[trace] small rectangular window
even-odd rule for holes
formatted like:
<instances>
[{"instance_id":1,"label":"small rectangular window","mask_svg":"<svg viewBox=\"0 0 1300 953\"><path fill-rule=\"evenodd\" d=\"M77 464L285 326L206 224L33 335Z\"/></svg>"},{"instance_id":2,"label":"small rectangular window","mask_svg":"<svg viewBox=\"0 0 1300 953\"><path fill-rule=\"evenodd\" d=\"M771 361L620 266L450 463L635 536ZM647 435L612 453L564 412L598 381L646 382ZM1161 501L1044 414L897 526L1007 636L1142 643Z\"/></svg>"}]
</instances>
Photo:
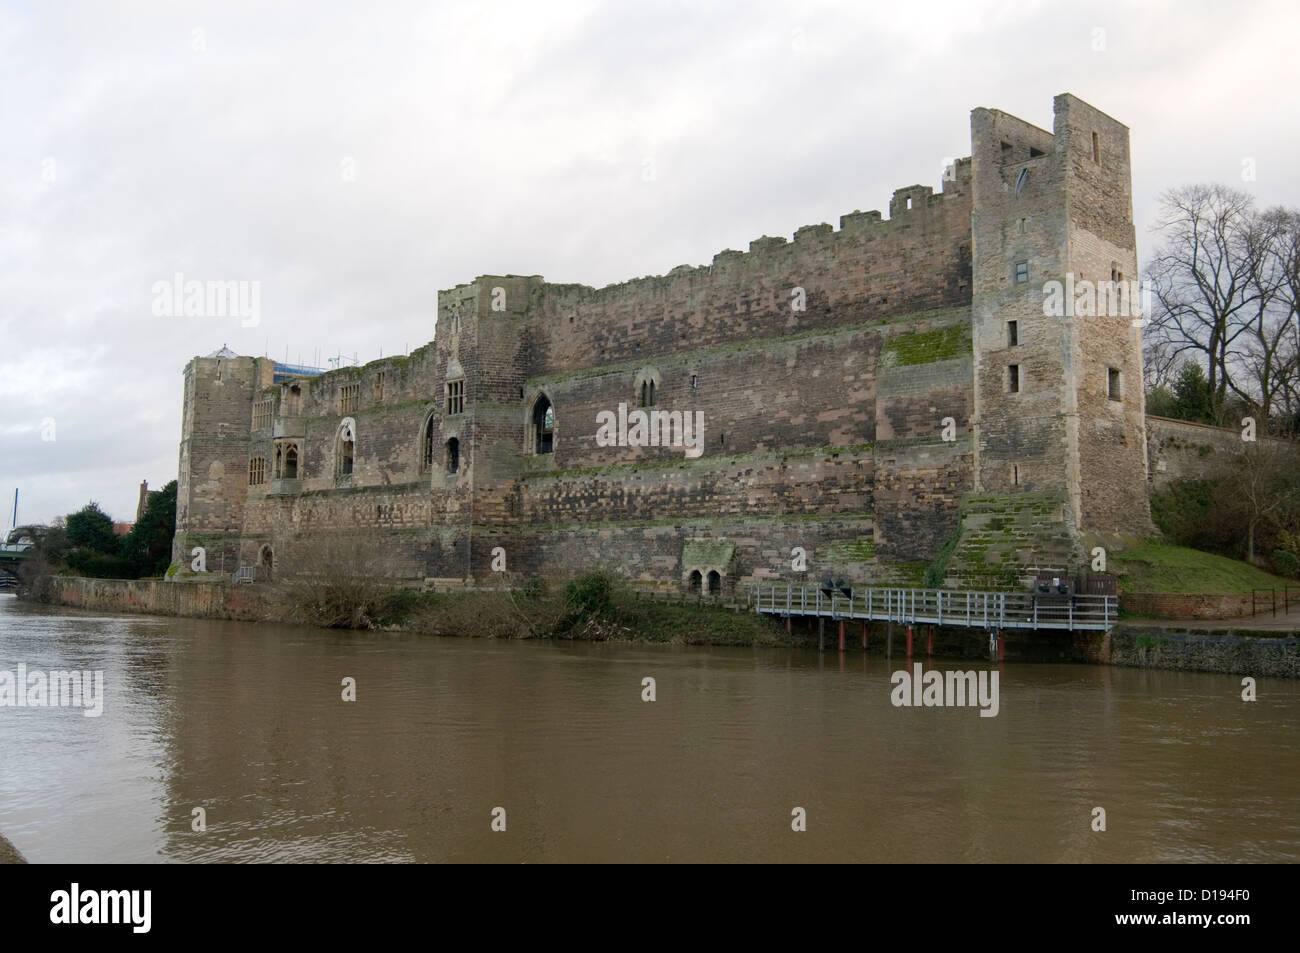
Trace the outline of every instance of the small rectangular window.
<instances>
[{"instance_id":1,"label":"small rectangular window","mask_svg":"<svg viewBox=\"0 0 1300 953\"><path fill-rule=\"evenodd\" d=\"M463 413L464 405L464 379L448 382L446 386L447 410L447 415L454 415Z\"/></svg>"},{"instance_id":2,"label":"small rectangular window","mask_svg":"<svg viewBox=\"0 0 1300 953\"><path fill-rule=\"evenodd\" d=\"M1007 346L1018 346L1018 321L1014 320L1007 321Z\"/></svg>"},{"instance_id":3,"label":"small rectangular window","mask_svg":"<svg viewBox=\"0 0 1300 953\"><path fill-rule=\"evenodd\" d=\"M375 385L375 398L376 402L382 401L384 396L385 380L385 372L381 371L376 374Z\"/></svg>"},{"instance_id":4,"label":"small rectangular window","mask_svg":"<svg viewBox=\"0 0 1300 953\"><path fill-rule=\"evenodd\" d=\"M1028 264L1027 260L1015 262L1014 269L1014 279L1016 283L1024 283L1028 282Z\"/></svg>"},{"instance_id":5,"label":"small rectangular window","mask_svg":"<svg viewBox=\"0 0 1300 953\"><path fill-rule=\"evenodd\" d=\"M1020 369L1019 365L1009 365L1008 372L1008 392L1012 393L1016 393L1020 392Z\"/></svg>"},{"instance_id":6,"label":"small rectangular window","mask_svg":"<svg viewBox=\"0 0 1300 953\"><path fill-rule=\"evenodd\" d=\"M1099 143L1099 136L1097 132L1092 132L1092 157L1094 162L1099 164L1100 160Z\"/></svg>"},{"instance_id":7,"label":"small rectangular window","mask_svg":"<svg viewBox=\"0 0 1300 953\"><path fill-rule=\"evenodd\" d=\"M1122 399L1121 372L1115 368L1108 368L1108 395L1109 399L1118 401Z\"/></svg>"}]
</instances>

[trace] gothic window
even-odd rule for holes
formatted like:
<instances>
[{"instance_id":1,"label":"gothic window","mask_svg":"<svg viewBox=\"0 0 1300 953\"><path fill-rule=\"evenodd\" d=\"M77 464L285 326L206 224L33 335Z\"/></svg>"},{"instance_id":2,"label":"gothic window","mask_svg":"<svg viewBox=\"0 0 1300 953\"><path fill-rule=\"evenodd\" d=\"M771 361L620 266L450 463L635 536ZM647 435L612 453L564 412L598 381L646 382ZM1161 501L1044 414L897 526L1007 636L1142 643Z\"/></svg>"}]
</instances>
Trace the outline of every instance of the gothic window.
<instances>
[{"instance_id":1,"label":"gothic window","mask_svg":"<svg viewBox=\"0 0 1300 953\"><path fill-rule=\"evenodd\" d=\"M359 388L359 384L346 384L340 386L340 414L344 415L354 413L357 409L357 400Z\"/></svg>"},{"instance_id":2,"label":"gothic window","mask_svg":"<svg viewBox=\"0 0 1300 953\"><path fill-rule=\"evenodd\" d=\"M355 449L355 425L351 418L343 420L339 430L336 450L337 476L341 478L349 477L353 473Z\"/></svg>"},{"instance_id":3,"label":"gothic window","mask_svg":"<svg viewBox=\"0 0 1300 953\"><path fill-rule=\"evenodd\" d=\"M453 437L448 440L446 446L446 468L447 472L452 473L458 472L459 466L459 442L457 438Z\"/></svg>"},{"instance_id":4,"label":"gothic window","mask_svg":"<svg viewBox=\"0 0 1300 953\"><path fill-rule=\"evenodd\" d=\"M266 482L266 459L259 457L250 458L249 467L249 485L260 485Z\"/></svg>"},{"instance_id":5,"label":"gothic window","mask_svg":"<svg viewBox=\"0 0 1300 953\"><path fill-rule=\"evenodd\" d=\"M298 475L298 451L295 445L290 444L285 451L284 456L284 462L283 479L297 479Z\"/></svg>"},{"instance_id":6,"label":"gothic window","mask_svg":"<svg viewBox=\"0 0 1300 953\"><path fill-rule=\"evenodd\" d=\"M434 415L430 414L425 425L422 437L421 460L420 470L427 473L432 467L435 444L434 440L435 422Z\"/></svg>"},{"instance_id":7,"label":"gothic window","mask_svg":"<svg viewBox=\"0 0 1300 953\"><path fill-rule=\"evenodd\" d=\"M553 408L548 398L544 394L539 396L534 406L532 414L533 433L533 451L537 454L552 453L554 446L554 434L555 420Z\"/></svg>"}]
</instances>

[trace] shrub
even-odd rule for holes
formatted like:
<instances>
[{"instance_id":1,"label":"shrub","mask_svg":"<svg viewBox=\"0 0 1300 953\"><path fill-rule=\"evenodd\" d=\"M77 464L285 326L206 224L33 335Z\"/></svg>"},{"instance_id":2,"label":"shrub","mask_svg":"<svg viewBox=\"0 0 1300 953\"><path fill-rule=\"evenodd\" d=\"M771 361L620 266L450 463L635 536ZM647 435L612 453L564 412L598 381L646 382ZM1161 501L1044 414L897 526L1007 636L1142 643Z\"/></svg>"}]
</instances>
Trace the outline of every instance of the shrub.
<instances>
[{"instance_id":1,"label":"shrub","mask_svg":"<svg viewBox=\"0 0 1300 953\"><path fill-rule=\"evenodd\" d=\"M1275 550L1272 554L1273 567L1276 574L1286 576L1300 576L1300 558L1285 550Z\"/></svg>"},{"instance_id":2,"label":"shrub","mask_svg":"<svg viewBox=\"0 0 1300 953\"><path fill-rule=\"evenodd\" d=\"M565 600L576 613L587 616L608 615L613 609L614 580L609 576L598 572L587 574L570 581L565 588Z\"/></svg>"}]
</instances>

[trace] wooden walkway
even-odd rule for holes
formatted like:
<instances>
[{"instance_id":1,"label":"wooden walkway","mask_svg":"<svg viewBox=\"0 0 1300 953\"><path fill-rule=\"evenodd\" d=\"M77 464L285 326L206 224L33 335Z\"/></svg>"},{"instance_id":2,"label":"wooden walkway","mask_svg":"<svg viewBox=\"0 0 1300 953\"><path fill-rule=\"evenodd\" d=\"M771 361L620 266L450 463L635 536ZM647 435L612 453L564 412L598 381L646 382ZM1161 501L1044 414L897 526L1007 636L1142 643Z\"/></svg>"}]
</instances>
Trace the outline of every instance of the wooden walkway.
<instances>
[{"instance_id":1,"label":"wooden walkway","mask_svg":"<svg viewBox=\"0 0 1300 953\"><path fill-rule=\"evenodd\" d=\"M994 631L1013 629L1029 630L1108 631L1117 623L1117 597L1102 595L1045 596L1032 593L1019 593L891 588L831 589L814 586L760 585L753 588L756 612L781 617L815 617L843 620L895 622L905 626L926 625L971 627Z\"/></svg>"}]
</instances>

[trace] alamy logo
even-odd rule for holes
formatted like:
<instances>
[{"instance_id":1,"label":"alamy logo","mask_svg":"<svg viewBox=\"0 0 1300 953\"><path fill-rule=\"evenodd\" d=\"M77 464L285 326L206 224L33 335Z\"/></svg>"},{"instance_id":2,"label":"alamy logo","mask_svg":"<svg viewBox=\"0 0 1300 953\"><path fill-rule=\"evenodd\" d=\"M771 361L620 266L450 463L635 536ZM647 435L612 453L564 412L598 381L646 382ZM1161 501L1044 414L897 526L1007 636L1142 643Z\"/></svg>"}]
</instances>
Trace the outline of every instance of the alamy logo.
<instances>
[{"instance_id":1,"label":"alamy logo","mask_svg":"<svg viewBox=\"0 0 1300 953\"><path fill-rule=\"evenodd\" d=\"M19 663L16 672L0 669L0 707L82 707L85 717L98 717L103 713L104 695L103 689L104 675L102 670L80 672L58 670L48 672L34 670L29 672L25 663Z\"/></svg>"},{"instance_id":2,"label":"alamy logo","mask_svg":"<svg viewBox=\"0 0 1300 953\"><path fill-rule=\"evenodd\" d=\"M156 317L239 317L241 327L257 327L260 322L260 281L212 281L184 280L183 274L178 272L171 282L159 281L153 284L151 290L153 295L152 312Z\"/></svg>"},{"instance_id":3,"label":"alamy logo","mask_svg":"<svg viewBox=\"0 0 1300 953\"><path fill-rule=\"evenodd\" d=\"M703 454L703 411L695 411L693 421L691 412L634 409L629 414L626 403L619 403L617 415L612 411L600 411L596 417L597 426L596 443L600 447L619 446L643 447L648 446L681 447L686 449L685 457L697 458Z\"/></svg>"},{"instance_id":4,"label":"alamy logo","mask_svg":"<svg viewBox=\"0 0 1300 953\"><path fill-rule=\"evenodd\" d=\"M81 890L79 884L74 882L69 891L59 890L51 894L50 922L54 924L131 924L135 934L148 933L151 928L151 890Z\"/></svg>"},{"instance_id":5,"label":"alamy logo","mask_svg":"<svg viewBox=\"0 0 1300 953\"><path fill-rule=\"evenodd\" d=\"M1066 273L1064 283L1055 280L1047 281L1043 287L1044 300L1043 315L1051 317L1074 316L1125 317L1140 319L1152 313L1152 290L1149 282L1129 281L1105 281L1075 280L1073 273Z\"/></svg>"},{"instance_id":6,"label":"alamy logo","mask_svg":"<svg viewBox=\"0 0 1300 953\"><path fill-rule=\"evenodd\" d=\"M962 707L979 705L981 717L995 717L999 710L999 671L954 671L942 672L935 670L923 673L921 663L914 663L911 674L905 669L894 672L891 678L891 703L896 707Z\"/></svg>"}]
</instances>

